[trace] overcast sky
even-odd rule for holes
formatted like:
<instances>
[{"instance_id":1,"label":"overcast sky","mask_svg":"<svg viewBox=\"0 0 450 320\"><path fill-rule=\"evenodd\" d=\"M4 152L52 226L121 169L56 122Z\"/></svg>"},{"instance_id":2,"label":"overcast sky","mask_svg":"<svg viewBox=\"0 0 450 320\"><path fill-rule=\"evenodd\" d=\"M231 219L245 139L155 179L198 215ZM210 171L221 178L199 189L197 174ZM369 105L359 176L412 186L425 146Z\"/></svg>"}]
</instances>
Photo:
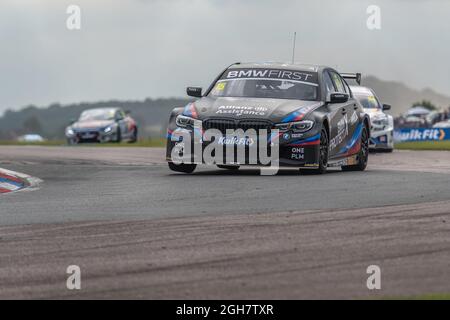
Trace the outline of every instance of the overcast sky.
<instances>
[{"instance_id":1,"label":"overcast sky","mask_svg":"<svg viewBox=\"0 0 450 320\"><path fill-rule=\"evenodd\" d=\"M329 65L343 72L357 71L387 80L401 81L414 88L430 87L439 92L450 95L450 1L442 0L370 0L313 1L263 0L5 0L0 1L0 113L8 108L17 108L30 104L42 106L55 102L65 103L117 99L138 99L175 96L183 96L187 85L206 85L227 65L236 61L289 61L291 57L293 31L298 33L296 61ZM81 7L81 30L69 31L66 27L67 7L73 3ZM381 7L381 30L370 31L366 26L367 8L371 3Z\"/></svg>"}]
</instances>

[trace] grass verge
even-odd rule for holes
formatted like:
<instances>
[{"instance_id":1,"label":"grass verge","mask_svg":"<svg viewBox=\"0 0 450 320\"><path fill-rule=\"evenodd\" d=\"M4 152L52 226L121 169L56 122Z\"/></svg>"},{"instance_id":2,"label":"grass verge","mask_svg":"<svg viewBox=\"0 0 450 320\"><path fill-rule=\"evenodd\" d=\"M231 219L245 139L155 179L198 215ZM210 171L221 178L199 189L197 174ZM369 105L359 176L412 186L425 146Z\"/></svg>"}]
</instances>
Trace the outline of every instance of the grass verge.
<instances>
[{"instance_id":1,"label":"grass verge","mask_svg":"<svg viewBox=\"0 0 450 320\"><path fill-rule=\"evenodd\" d=\"M167 139L147 139L139 140L135 143L129 143L125 142L119 143L90 143L80 144L80 146L97 147L164 147ZM63 140L50 140L48 141L32 143L28 142L6 141L0 141L0 145L9 146L62 146L68 144Z\"/></svg>"},{"instance_id":2,"label":"grass verge","mask_svg":"<svg viewBox=\"0 0 450 320\"><path fill-rule=\"evenodd\" d=\"M450 140L447 140L443 141L432 141L412 142L395 143L395 148L401 150L444 150L449 151L450 149Z\"/></svg>"}]
</instances>

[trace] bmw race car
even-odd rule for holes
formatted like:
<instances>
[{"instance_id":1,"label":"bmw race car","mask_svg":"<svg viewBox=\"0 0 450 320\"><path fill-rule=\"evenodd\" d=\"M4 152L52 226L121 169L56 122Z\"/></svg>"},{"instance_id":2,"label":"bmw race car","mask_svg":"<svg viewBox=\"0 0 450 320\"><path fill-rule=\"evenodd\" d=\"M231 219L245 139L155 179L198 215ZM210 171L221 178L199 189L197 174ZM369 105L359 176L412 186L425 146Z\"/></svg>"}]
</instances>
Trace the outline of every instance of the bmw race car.
<instances>
[{"instance_id":1,"label":"bmw race car","mask_svg":"<svg viewBox=\"0 0 450 320\"><path fill-rule=\"evenodd\" d=\"M72 122L72 124L66 128L65 133L67 140L69 144L74 144L86 142L120 142L124 140L131 142L136 142L138 138L138 128L136 122L130 115L119 108L98 108L83 111L78 120Z\"/></svg>"},{"instance_id":2,"label":"bmw race car","mask_svg":"<svg viewBox=\"0 0 450 320\"><path fill-rule=\"evenodd\" d=\"M371 120L371 136L369 146L371 150L377 150L381 151L392 152L394 148L394 120L392 116L383 112L391 109L391 106L386 104L381 104L378 98L372 89L360 86L351 86L351 89L354 95L361 103L365 111L369 116Z\"/></svg>"},{"instance_id":3,"label":"bmw race car","mask_svg":"<svg viewBox=\"0 0 450 320\"><path fill-rule=\"evenodd\" d=\"M226 149L235 149L240 146L245 146L245 157L238 161L236 155L232 158L222 157L227 151L221 152L221 156L214 159L214 163L221 168L235 169L242 165L256 164L261 166L259 152L257 162L250 158L252 149L257 149L268 144L272 150L276 144L278 148L278 166L289 166L324 174L329 166L341 167L345 171L363 171L367 167L370 133L370 119L341 75L334 69L322 66L274 63L236 63L224 70L204 93L200 87L187 87L187 94L199 99L183 107L175 108L171 113L168 126L167 159L170 170L187 173L193 172L198 164L207 163L203 158L199 158L192 151L197 143L205 152L214 139L208 140L208 131L220 132L221 136L214 138L215 143ZM258 132L257 139L235 134L240 130L246 132L252 129ZM178 159L180 155L184 161L175 161L174 156ZM261 135L266 131L268 135Z\"/></svg>"}]
</instances>

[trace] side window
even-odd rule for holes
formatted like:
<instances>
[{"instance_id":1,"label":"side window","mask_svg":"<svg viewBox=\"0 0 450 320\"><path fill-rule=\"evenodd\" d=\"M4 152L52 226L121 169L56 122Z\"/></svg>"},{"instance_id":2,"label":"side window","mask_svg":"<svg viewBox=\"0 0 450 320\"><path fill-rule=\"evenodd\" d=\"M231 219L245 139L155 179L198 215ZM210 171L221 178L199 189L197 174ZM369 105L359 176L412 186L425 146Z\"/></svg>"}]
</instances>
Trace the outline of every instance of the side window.
<instances>
[{"instance_id":1,"label":"side window","mask_svg":"<svg viewBox=\"0 0 450 320\"><path fill-rule=\"evenodd\" d=\"M331 73L331 77L335 86L337 90L337 92L342 93L347 93L345 89L345 87L343 81L339 75L335 72L329 72Z\"/></svg>"},{"instance_id":2,"label":"side window","mask_svg":"<svg viewBox=\"0 0 450 320\"><path fill-rule=\"evenodd\" d=\"M347 94L349 94L349 97L353 98L354 97L349 85L348 84L346 80L345 79L343 80L345 88Z\"/></svg>"},{"instance_id":3,"label":"side window","mask_svg":"<svg viewBox=\"0 0 450 320\"><path fill-rule=\"evenodd\" d=\"M327 94L335 92L336 90L329 74L329 72L325 71L324 74L324 82L326 87L327 93Z\"/></svg>"}]
</instances>

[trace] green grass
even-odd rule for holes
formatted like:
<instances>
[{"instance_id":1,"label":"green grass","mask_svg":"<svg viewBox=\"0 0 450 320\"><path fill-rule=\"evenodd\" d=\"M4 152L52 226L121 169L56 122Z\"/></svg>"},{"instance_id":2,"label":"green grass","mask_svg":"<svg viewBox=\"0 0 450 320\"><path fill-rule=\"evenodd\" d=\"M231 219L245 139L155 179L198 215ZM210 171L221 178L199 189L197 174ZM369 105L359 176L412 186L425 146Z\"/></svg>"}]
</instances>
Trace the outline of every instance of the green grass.
<instances>
[{"instance_id":1,"label":"green grass","mask_svg":"<svg viewBox=\"0 0 450 320\"><path fill-rule=\"evenodd\" d=\"M26 146L30 145L39 146L60 146L65 144L66 142L63 140L52 140L41 142L32 142L34 143L28 142L22 142L10 140L8 140L2 141L4 140L0 141L0 145L6 146L10 145L11 146Z\"/></svg>"},{"instance_id":2,"label":"green grass","mask_svg":"<svg viewBox=\"0 0 450 320\"><path fill-rule=\"evenodd\" d=\"M121 143L101 143L103 144L98 143L80 144L80 146L97 147L165 147L166 139L159 138L157 139L145 139L139 140L135 143L129 143L125 142ZM63 140L51 140L47 141L34 143L13 141L0 141L0 145L8 146L62 146L68 144Z\"/></svg>"},{"instance_id":3,"label":"green grass","mask_svg":"<svg viewBox=\"0 0 450 320\"><path fill-rule=\"evenodd\" d=\"M450 300L450 294L425 294L427 295L422 295L410 298L410 299L417 300Z\"/></svg>"},{"instance_id":4,"label":"green grass","mask_svg":"<svg viewBox=\"0 0 450 320\"><path fill-rule=\"evenodd\" d=\"M426 294L422 295L415 296L397 297L386 297L382 299L386 300L450 300L450 294Z\"/></svg>"},{"instance_id":5,"label":"green grass","mask_svg":"<svg viewBox=\"0 0 450 320\"><path fill-rule=\"evenodd\" d=\"M408 142L394 144L396 149L405 150L450 150L450 140L447 140L443 141L434 141L412 142Z\"/></svg>"}]
</instances>

